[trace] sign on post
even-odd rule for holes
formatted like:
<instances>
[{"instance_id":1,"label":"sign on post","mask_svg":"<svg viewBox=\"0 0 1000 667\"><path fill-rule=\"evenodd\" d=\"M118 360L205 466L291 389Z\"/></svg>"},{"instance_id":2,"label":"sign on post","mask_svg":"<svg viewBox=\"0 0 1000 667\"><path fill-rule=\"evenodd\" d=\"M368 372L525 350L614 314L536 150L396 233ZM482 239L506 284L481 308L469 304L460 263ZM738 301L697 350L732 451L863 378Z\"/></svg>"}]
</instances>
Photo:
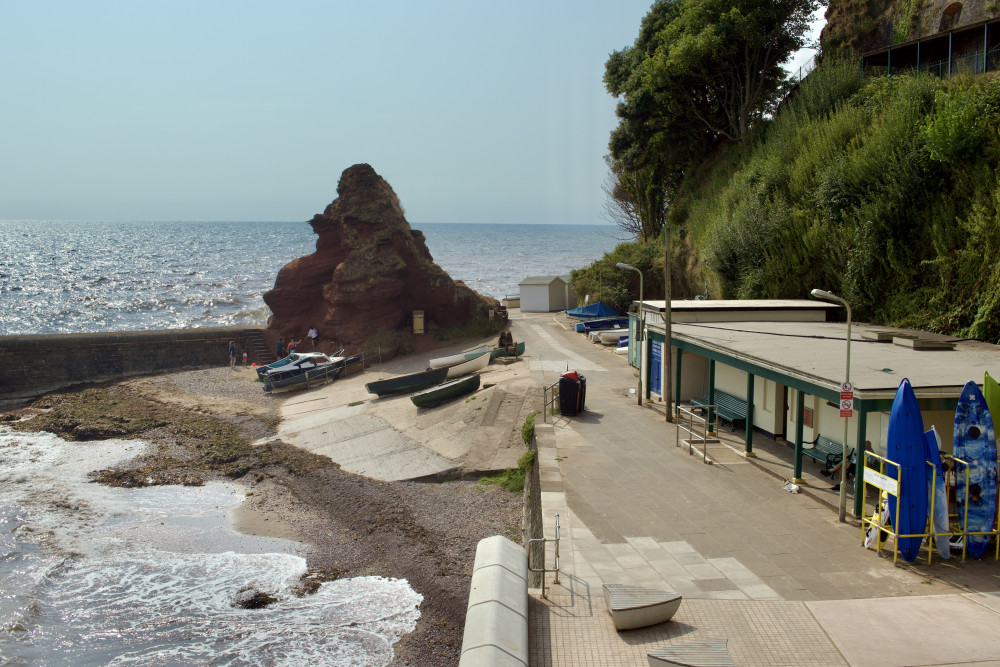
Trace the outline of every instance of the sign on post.
<instances>
[{"instance_id":1,"label":"sign on post","mask_svg":"<svg viewBox=\"0 0 1000 667\"><path fill-rule=\"evenodd\" d=\"M840 416L844 418L849 418L853 416L853 400L854 396L853 389L853 383L846 381L841 384L840 401Z\"/></svg>"}]
</instances>

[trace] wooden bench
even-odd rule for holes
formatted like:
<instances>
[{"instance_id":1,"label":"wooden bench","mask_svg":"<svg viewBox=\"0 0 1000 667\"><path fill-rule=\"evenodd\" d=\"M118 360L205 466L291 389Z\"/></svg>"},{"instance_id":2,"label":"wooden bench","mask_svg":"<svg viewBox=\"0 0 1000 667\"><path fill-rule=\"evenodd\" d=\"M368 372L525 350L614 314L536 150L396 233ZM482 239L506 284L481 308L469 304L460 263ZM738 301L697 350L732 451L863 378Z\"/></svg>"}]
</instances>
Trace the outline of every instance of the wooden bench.
<instances>
[{"instance_id":1,"label":"wooden bench","mask_svg":"<svg viewBox=\"0 0 1000 667\"><path fill-rule=\"evenodd\" d=\"M652 667L658 667L662 665L681 666L687 666L736 667L729 654L727 648L727 638L710 638L685 642L654 649L647 653L648 664Z\"/></svg>"},{"instance_id":2,"label":"wooden bench","mask_svg":"<svg viewBox=\"0 0 1000 667\"><path fill-rule=\"evenodd\" d=\"M716 389L714 403L718 406L716 410L718 417L731 423L731 430L735 430L737 421L745 424L747 411L747 402L736 397ZM707 391L699 398L692 398L691 403L696 406L703 407L711 404L709 401L709 392Z\"/></svg>"},{"instance_id":3,"label":"wooden bench","mask_svg":"<svg viewBox=\"0 0 1000 667\"><path fill-rule=\"evenodd\" d=\"M837 465L842 459L842 444L829 439L824 436L820 435L812 441L803 442L802 449L803 455L807 456L824 465L827 470L831 469Z\"/></svg>"}]
</instances>

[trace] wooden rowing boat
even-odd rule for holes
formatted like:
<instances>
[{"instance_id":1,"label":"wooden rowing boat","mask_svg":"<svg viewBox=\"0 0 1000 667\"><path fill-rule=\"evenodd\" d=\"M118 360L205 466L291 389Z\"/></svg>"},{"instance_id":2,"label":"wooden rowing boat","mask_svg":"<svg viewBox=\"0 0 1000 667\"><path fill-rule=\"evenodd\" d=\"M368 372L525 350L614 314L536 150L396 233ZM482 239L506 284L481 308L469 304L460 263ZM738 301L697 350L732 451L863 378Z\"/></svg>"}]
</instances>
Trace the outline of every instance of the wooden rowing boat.
<instances>
[{"instance_id":1,"label":"wooden rowing boat","mask_svg":"<svg viewBox=\"0 0 1000 667\"><path fill-rule=\"evenodd\" d=\"M489 364L491 357L488 348L476 357L448 367L447 370L447 378L451 379L460 377L475 373L483 369Z\"/></svg>"},{"instance_id":2,"label":"wooden rowing boat","mask_svg":"<svg viewBox=\"0 0 1000 667\"><path fill-rule=\"evenodd\" d=\"M409 397L416 407L424 408L434 407L445 401L472 393L480 387L480 377L477 373L442 383L415 393Z\"/></svg>"},{"instance_id":3,"label":"wooden rowing boat","mask_svg":"<svg viewBox=\"0 0 1000 667\"><path fill-rule=\"evenodd\" d=\"M447 368L428 370L369 383L365 385L368 391L380 397L416 391L441 383L447 378Z\"/></svg>"},{"instance_id":4,"label":"wooden rowing boat","mask_svg":"<svg viewBox=\"0 0 1000 667\"><path fill-rule=\"evenodd\" d=\"M489 350L487 344L474 349L445 357L433 359L429 360L429 367L435 369L453 366L478 357L481 354Z\"/></svg>"}]
</instances>

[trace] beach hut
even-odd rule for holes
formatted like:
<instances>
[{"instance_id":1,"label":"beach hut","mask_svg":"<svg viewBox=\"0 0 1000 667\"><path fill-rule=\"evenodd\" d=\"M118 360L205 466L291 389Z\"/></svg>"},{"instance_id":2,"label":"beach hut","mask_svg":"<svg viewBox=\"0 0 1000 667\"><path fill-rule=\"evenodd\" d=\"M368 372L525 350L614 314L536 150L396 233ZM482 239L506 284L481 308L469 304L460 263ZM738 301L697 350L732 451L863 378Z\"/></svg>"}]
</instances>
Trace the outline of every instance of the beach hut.
<instances>
[{"instance_id":1,"label":"beach hut","mask_svg":"<svg viewBox=\"0 0 1000 667\"><path fill-rule=\"evenodd\" d=\"M521 310L525 312L549 312L565 310L568 306L569 291L568 278L560 276L536 276L524 278L519 285Z\"/></svg>"}]
</instances>

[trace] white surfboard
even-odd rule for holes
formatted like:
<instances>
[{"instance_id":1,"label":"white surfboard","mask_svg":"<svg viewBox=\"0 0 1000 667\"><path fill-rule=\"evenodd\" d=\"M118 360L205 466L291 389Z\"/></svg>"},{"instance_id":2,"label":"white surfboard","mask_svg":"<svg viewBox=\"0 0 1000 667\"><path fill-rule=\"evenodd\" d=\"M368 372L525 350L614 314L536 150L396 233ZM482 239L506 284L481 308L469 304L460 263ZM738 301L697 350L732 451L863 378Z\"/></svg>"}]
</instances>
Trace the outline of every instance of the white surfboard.
<instances>
[{"instance_id":1,"label":"white surfboard","mask_svg":"<svg viewBox=\"0 0 1000 667\"><path fill-rule=\"evenodd\" d=\"M933 426L924 435L927 459L934 467L935 473L928 476L928 509L933 501L934 512L932 519L933 533L943 533L935 536L934 540L937 551L941 558L945 559L950 558L949 536L942 534L948 532L950 527L949 523L948 504L942 459L940 453L941 439Z\"/></svg>"}]
</instances>

